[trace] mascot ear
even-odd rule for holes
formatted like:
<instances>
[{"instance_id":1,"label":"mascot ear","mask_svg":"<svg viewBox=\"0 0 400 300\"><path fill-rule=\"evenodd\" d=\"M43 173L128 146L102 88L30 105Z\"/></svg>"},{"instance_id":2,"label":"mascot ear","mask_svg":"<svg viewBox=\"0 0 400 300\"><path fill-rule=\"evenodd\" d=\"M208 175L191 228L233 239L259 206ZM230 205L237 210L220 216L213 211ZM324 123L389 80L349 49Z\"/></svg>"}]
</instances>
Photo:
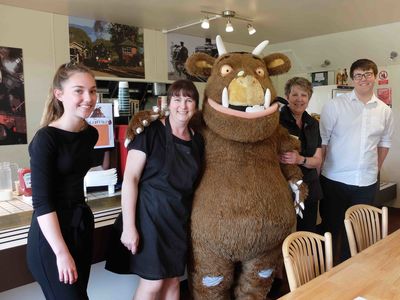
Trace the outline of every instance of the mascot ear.
<instances>
[{"instance_id":1,"label":"mascot ear","mask_svg":"<svg viewBox=\"0 0 400 300\"><path fill-rule=\"evenodd\" d=\"M185 67L188 73L193 76L208 77L211 75L212 66L213 66L215 60L216 59L211 56L205 53L198 52L193 54L186 60Z\"/></svg>"},{"instance_id":2,"label":"mascot ear","mask_svg":"<svg viewBox=\"0 0 400 300\"><path fill-rule=\"evenodd\" d=\"M279 53L273 53L263 58L264 61L267 67L268 72L270 76L280 75L289 71L291 67L291 63L289 59L286 55Z\"/></svg>"}]
</instances>

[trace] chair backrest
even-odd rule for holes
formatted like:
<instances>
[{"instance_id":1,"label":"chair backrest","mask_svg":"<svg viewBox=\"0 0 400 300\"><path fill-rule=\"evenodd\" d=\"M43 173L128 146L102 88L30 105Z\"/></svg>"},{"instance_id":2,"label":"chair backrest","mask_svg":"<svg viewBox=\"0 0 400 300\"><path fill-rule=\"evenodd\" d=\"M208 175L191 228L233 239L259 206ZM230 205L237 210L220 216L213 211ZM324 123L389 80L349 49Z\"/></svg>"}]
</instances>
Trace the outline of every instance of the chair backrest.
<instances>
[{"instance_id":1,"label":"chair backrest","mask_svg":"<svg viewBox=\"0 0 400 300\"><path fill-rule=\"evenodd\" d=\"M300 231L290 234L284 241L282 247L284 262L290 289L292 291L314 278L328 271L332 268L333 255L332 254L332 238L330 233L326 232L324 236L319 235L311 232Z\"/></svg>"},{"instance_id":2,"label":"chair backrest","mask_svg":"<svg viewBox=\"0 0 400 300\"><path fill-rule=\"evenodd\" d=\"M360 204L358 205L354 205L347 209L344 222L351 254L352 257L361 251L387 236L388 230L388 210L386 206L381 209L368 205Z\"/></svg>"}]
</instances>

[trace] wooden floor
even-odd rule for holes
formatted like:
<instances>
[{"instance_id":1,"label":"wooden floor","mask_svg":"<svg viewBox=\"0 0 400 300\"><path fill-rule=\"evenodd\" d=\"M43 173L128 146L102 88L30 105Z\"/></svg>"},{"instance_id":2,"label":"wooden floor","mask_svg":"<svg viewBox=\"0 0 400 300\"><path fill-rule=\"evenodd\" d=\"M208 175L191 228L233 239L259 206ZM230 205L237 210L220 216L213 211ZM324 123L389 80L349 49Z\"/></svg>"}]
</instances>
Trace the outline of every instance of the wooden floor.
<instances>
[{"instance_id":1,"label":"wooden floor","mask_svg":"<svg viewBox=\"0 0 400 300\"><path fill-rule=\"evenodd\" d=\"M286 276L285 275L283 280L276 280L273 285L267 299L271 299L272 300L277 299L290 291ZM393 232L400 228L400 208L394 208L388 207L389 215L389 224L388 233ZM181 300L190 300L187 285L187 281L183 281L181 284Z\"/></svg>"}]
</instances>

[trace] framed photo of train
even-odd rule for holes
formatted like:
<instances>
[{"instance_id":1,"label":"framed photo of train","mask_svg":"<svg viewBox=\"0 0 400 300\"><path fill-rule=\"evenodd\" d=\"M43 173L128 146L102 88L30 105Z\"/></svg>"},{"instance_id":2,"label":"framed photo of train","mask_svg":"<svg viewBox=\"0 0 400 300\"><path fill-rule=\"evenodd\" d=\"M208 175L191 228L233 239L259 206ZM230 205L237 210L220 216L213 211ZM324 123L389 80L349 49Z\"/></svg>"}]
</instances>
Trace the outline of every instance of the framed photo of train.
<instances>
[{"instance_id":1,"label":"framed photo of train","mask_svg":"<svg viewBox=\"0 0 400 300\"><path fill-rule=\"evenodd\" d=\"M202 52L214 57L218 57L218 51L215 43L212 39L206 38L205 39L181 34L172 33L168 33L167 36L168 54L167 52L168 60L168 79L174 81L178 79L188 79L193 81L204 82L208 79L206 78L191 76L185 69L185 63L188 57L192 54L196 52Z\"/></svg>"},{"instance_id":2,"label":"framed photo of train","mask_svg":"<svg viewBox=\"0 0 400 300\"><path fill-rule=\"evenodd\" d=\"M90 68L94 73L96 77L144 78L145 78L143 35L143 29L138 27L103 21L73 17L69 17L69 39L70 61L74 63L81 63Z\"/></svg>"}]
</instances>

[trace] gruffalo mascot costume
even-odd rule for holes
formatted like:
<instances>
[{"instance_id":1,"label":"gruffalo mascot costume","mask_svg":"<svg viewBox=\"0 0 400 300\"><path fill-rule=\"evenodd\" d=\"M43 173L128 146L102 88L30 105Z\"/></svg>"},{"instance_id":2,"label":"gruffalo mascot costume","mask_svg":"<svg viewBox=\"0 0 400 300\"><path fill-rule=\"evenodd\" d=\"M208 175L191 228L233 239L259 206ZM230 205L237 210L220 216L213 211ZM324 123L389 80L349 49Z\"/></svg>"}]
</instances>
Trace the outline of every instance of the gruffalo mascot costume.
<instances>
[{"instance_id":1,"label":"gruffalo mascot costume","mask_svg":"<svg viewBox=\"0 0 400 300\"><path fill-rule=\"evenodd\" d=\"M208 77L203 101L201 133L205 140L205 167L203 176L194 194L190 231L191 252L188 266L189 280L194 299L203 300L231 299L232 294L237 299L265 299L271 286L276 268L282 264L281 247L283 241L291 232L296 220L296 210L301 212L300 207L304 207L302 201L306 197L307 188L301 183L302 173L296 165L284 165L279 163L279 154L299 148L298 142L279 124L278 103L269 104L276 94L269 77L287 72L290 68L290 60L284 54L272 54L265 57L259 56L268 42L264 40L252 53L236 52L227 53L219 35L216 41L220 57L214 58L204 53L195 53L186 61L186 68L190 75ZM128 133L128 138L132 138L138 126L137 121L131 123ZM298 200L293 205L293 194Z\"/></svg>"}]
</instances>

